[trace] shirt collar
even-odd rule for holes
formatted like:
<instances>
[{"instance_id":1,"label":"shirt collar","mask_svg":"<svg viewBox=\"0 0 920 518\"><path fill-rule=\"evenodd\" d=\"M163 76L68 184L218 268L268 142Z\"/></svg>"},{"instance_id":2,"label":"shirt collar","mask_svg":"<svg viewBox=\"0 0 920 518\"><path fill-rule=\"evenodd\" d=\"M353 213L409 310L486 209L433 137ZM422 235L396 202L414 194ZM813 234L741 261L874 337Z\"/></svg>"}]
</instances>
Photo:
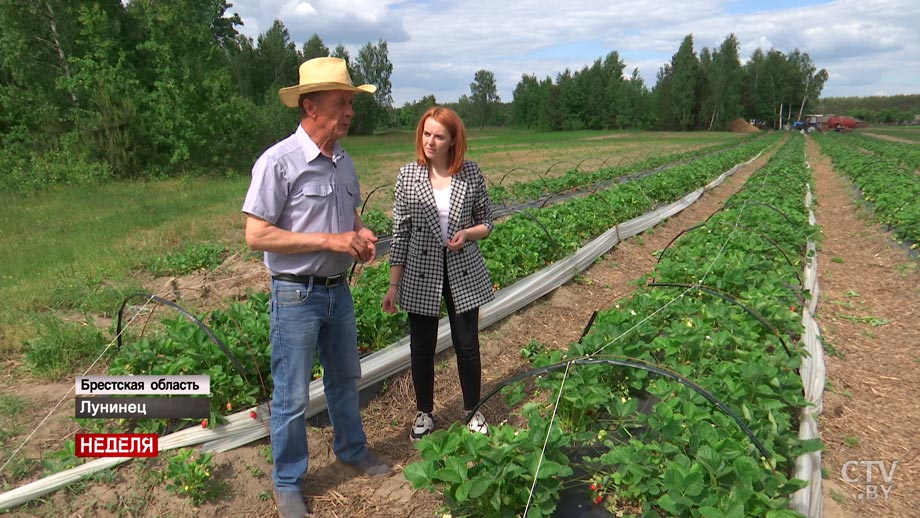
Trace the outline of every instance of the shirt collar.
<instances>
[{"instance_id":1,"label":"shirt collar","mask_svg":"<svg viewBox=\"0 0 920 518\"><path fill-rule=\"evenodd\" d=\"M303 152L307 163L309 163L316 159L321 153L320 149L307 133L301 124L298 124L295 134ZM344 150L340 144L341 143L335 142L333 149L333 157L340 158L344 155Z\"/></svg>"}]
</instances>

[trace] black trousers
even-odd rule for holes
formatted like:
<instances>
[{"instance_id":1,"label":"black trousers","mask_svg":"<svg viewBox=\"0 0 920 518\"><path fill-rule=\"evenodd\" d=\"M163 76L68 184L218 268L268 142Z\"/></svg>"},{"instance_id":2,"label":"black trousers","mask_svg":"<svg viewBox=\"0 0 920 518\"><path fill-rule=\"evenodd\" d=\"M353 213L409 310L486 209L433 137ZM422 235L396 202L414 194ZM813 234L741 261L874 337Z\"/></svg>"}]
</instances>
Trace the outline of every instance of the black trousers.
<instances>
[{"instance_id":1,"label":"black trousers","mask_svg":"<svg viewBox=\"0 0 920 518\"><path fill-rule=\"evenodd\" d=\"M442 294L446 303L453 347L455 351L465 410L470 410L479 402L481 389L481 366L478 330L479 307L457 314L451 295L445 266ZM410 335L411 369L418 411L433 413L434 363L439 317L408 313L408 320Z\"/></svg>"}]
</instances>

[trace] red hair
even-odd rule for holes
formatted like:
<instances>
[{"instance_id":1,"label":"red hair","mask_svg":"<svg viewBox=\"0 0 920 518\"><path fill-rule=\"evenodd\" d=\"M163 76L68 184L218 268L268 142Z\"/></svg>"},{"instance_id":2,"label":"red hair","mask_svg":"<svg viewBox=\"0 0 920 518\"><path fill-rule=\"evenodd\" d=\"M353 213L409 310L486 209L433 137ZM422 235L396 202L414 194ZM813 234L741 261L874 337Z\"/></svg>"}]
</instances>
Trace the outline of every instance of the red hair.
<instances>
[{"instance_id":1,"label":"red hair","mask_svg":"<svg viewBox=\"0 0 920 518\"><path fill-rule=\"evenodd\" d=\"M448 108L435 106L427 110L419 121L416 132L416 153L418 165L429 165L423 149L423 142L424 124L430 117L442 125L447 130L451 137L452 145L448 151L448 171L453 175L460 171L462 167L467 146L465 127L457 113Z\"/></svg>"}]
</instances>

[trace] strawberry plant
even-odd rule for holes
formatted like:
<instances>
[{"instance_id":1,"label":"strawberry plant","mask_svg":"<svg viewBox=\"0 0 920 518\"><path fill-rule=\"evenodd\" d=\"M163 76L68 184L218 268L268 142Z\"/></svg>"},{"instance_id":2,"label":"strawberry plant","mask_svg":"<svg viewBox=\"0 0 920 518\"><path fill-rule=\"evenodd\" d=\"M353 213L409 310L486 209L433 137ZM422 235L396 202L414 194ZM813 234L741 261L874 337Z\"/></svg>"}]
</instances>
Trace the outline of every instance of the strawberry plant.
<instances>
[{"instance_id":1,"label":"strawberry plant","mask_svg":"<svg viewBox=\"0 0 920 518\"><path fill-rule=\"evenodd\" d=\"M213 455L209 453L201 453L194 459L195 450L190 448L184 448L168 459L165 475L167 481L166 490L181 496L187 496L195 506L200 505L213 496L217 488L211 476L211 463Z\"/></svg>"},{"instance_id":2,"label":"strawberry plant","mask_svg":"<svg viewBox=\"0 0 920 518\"><path fill-rule=\"evenodd\" d=\"M563 452L569 442L567 437L556 429L547 436L549 421L539 414L534 406L524 410L530 426L523 430L503 424L490 426L490 435L472 434L461 423L454 423L449 429L437 431L415 444L422 460L406 467L402 473L417 488L441 491L455 516L486 516L500 518L515 518L530 503L528 518L550 517L555 509L557 496L562 487L562 479L572 474L568 459ZM546 443L546 455L542 457L526 453L543 447ZM533 495L530 490L535 483Z\"/></svg>"},{"instance_id":3,"label":"strawberry plant","mask_svg":"<svg viewBox=\"0 0 920 518\"><path fill-rule=\"evenodd\" d=\"M247 301L234 303L224 310L214 310L206 320L213 332L241 362L249 372L245 378L235 369L227 357L201 328L181 317L163 319L163 331L124 345L112 360L109 369L109 375L150 374L205 374L211 377L211 422L217 422L216 418L226 412L227 407L236 408L255 405L270 396L270 349L268 342L267 294L254 294ZM137 422L135 431L148 433L163 432L174 424L164 419L148 419Z\"/></svg>"}]
</instances>

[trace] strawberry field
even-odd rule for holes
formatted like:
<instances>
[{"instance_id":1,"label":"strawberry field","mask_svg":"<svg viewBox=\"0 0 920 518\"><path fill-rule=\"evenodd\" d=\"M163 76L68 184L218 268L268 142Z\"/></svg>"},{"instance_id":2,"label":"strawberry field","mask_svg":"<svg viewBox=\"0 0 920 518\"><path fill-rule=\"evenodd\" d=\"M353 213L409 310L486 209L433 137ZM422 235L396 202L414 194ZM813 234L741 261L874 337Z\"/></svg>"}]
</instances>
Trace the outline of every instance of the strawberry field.
<instances>
[{"instance_id":1,"label":"strawberry field","mask_svg":"<svg viewBox=\"0 0 920 518\"><path fill-rule=\"evenodd\" d=\"M405 502L386 512L387 497L373 497L374 480L342 494L364 502L354 516L416 516L449 513L453 516L556 516L573 501L611 516L800 516L789 508L791 495L808 483L794 477L794 463L800 455L823 448L821 441L798 439L800 412L807 407L802 387L802 312L810 295L802 286L807 240L822 241L809 221L805 200L812 173L805 163L805 139L774 134L681 154L653 156L630 166L604 167L593 173L543 177L524 183L495 180L490 191L497 207L511 208L482 247L498 290L563 258L608 229L701 187L723 172L767 149L773 157L715 212L671 234L654 251L658 263L637 281L635 290L602 306L588 297L574 306L600 310L579 340L586 318L558 329L558 335L575 335L564 343L528 328L510 340L521 352L517 367L491 378L486 360L484 393L495 392L484 404L496 419L490 436L473 436L448 423L413 452L406 443L399 418L371 401L365 421L376 447L405 464L401 475L383 485L405 495ZM142 297L126 307L124 344L108 363L108 374L210 374L212 386L212 417L205 426L220 432L224 418L266 401L272 387L268 367L266 295L257 292L198 317L214 336L186 316L175 314L151 321ZM910 249L916 242L919 185L910 153L861 135L819 135L814 137L837 171L852 178L869 212ZM355 270L353 280L362 352L370 356L406 334L404 316L382 313L378 301L389 276L385 262ZM197 512L218 516L248 500L246 516L272 516L271 504L251 497L214 493L209 468L196 478L173 466L173 480L194 480L189 498ZM146 420L138 422L80 421L83 430L172 432L194 423ZM402 376L390 380L377 398L383 406L402 407ZM311 493L319 517L341 515L341 504L326 500L331 487ZM384 233L388 223L382 213L370 217ZM215 463L230 452L186 462ZM74 466L63 453L57 470ZM39 504L33 512L56 515ZM484 355L493 339L484 334ZM823 442L839 449L833 436ZM236 367L217 342L240 364ZM224 471L222 483L234 484Z\"/></svg>"},{"instance_id":2,"label":"strawberry field","mask_svg":"<svg viewBox=\"0 0 920 518\"><path fill-rule=\"evenodd\" d=\"M823 152L831 158L835 168L849 177L860 191L862 199L872 205L872 210L876 218L894 232L895 236L915 249L920 239L920 180L916 172L920 169L920 151L916 145L888 142L856 135L827 134L818 136L818 140Z\"/></svg>"},{"instance_id":3,"label":"strawberry field","mask_svg":"<svg viewBox=\"0 0 920 518\"><path fill-rule=\"evenodd\" d=\"M505 286L572 252L586 240L606 230L617 221L637 216L657 205L674 199L701 186L732 165L748 159L777 138L772 135L679 165L653 175L617 185L596 194L541 208L516 213L498 223L492 236L481 245L495 287ZM271 392L267 342L268 336L267 294L251 296L246 302L232 304L225 310L216 310L204 320L234 357L244 358L250 375L234 371L233 366L202 327L180 316L165 320L164 332L154 337L131 341L121 350L110 366L109 375L206 373L212 377L212 420L219 423L220 415L267 400ZM391 344L407 333L405 312L390 316L382 311L379 300L389 281L388 264L382 263L362 269L352 282L360 349L367 354ZM587 177L588 184L644 169L650 165L647 160L626 171L616 168ZM145 420L139 427L147 432L166 430L170 423ZM321 377L321 368L317 363L315 375ZM545 182L537 180L539 187L545 187Z\"/></svg>"}]
</instances>

